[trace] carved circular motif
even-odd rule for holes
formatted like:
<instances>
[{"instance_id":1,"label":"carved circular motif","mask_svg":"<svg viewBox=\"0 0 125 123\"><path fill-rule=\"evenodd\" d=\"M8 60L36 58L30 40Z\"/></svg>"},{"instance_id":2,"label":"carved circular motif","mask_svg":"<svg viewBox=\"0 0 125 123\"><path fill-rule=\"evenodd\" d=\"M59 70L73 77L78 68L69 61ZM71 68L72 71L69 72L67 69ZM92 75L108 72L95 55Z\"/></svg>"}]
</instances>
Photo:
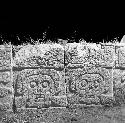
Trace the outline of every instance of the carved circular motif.
<instances>
[{"instance_id":1,"label":"carved circular motif","mask_svg":"<svg viewBox=\"0 0 125 123\"><path fill-rule=\"evenodd\" d=\"M102 89L104 84L103 80L104 81L102 77L98 74L86 74L81 76L77 79L76 84L76 90L78 93L82 93L86 91L87 93L91 93L92 91L93 94L97 92L100 92Z\"/></svg>"},{"instance_id":2,"label":"carved circular motif","mask_svg":"<svg viewBox=\"0 0 125 123\"><path fill-rule=\"evenodd\" d=\"M33 70L27 70L23 71L18 75L17 84L17 90L16 90L19 95L26 95L28 96L30 92L30 94L39 95L49 93L51 95L53 95L61 93L62 89L61 91L60 84L61 84L60 81L60 73L59 73L56 71L52 69L51 70L45 69L37 69Z\"/></svg>"}]
</instances>

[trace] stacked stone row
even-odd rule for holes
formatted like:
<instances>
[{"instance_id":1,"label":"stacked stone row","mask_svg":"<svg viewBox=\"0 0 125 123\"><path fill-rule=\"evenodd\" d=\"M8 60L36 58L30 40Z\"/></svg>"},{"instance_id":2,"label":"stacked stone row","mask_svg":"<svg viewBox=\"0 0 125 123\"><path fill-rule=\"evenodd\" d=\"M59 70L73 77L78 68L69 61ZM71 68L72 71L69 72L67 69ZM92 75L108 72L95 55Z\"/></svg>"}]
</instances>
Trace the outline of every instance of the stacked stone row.
<instances>
[{"instance_id":1,"label":"stacked stone row","mask_svg":"<svg viewBox=\"0 0 125 123\"><path fill-rule=\"evenodd\" d=\"M80 106L86 107L93 106L98 106L113 105L117 104L116 92L116 88L122 88L125 84L124 80L125 72L125 44L117 44L109 43L103 44L73 43L68 43L64 45L58 44L49 44L29 45L16 47L11 45L5 45L0 47L0 64L1 62L0 71L0 110L9 112L16 113L27 110L33 110L38 112L40 110L46 110L58 108L66 109L71 107Z\"/></svg>"}]
</instances>

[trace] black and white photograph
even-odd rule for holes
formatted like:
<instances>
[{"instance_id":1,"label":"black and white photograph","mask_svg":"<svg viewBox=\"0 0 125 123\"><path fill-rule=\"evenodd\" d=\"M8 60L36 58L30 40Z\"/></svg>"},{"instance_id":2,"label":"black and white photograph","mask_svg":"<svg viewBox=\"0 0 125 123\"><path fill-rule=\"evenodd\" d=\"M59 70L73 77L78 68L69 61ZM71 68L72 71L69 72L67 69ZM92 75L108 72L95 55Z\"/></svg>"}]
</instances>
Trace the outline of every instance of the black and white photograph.
<instances>
[{"instance_id":1,"label":"black and white photograph","mask_svg":"<svg viewBox=\"0 0 125 123\"><path fill-rule=\"evenodd\" d=\"M24 16L19 14L0 16L0 123L125 123L125 84L124 80L125 74L125 33L121 32L106 30L108 31L96 31L96 27L95 23L88 24L86 19L82 26L76 22L70 21L66 18L60 17L56 19L52 15L51 17L42 13L38 16L34 14L27 14L26 12Z\"/></svg>"}]
</instances>

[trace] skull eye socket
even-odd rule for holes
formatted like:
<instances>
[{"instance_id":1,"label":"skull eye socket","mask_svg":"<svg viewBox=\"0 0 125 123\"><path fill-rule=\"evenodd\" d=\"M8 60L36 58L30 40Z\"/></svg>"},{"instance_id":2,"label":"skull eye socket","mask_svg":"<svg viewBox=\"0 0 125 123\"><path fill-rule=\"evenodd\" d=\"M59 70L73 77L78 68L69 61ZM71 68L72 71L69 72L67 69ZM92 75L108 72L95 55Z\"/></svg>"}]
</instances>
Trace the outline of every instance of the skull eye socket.
<instances>
[{"instance_id":1,"label":"skull eye socket","mask_svg":"<svg viewBox=\"0 0 125 123\"><path fill-rule=\"evenodd\" d=\"M86 87L87 83L87 81L86 80L82 80L80 84L82 88L83 87Z\"/></svg>"},{"instance_id":2,"label":"skull eye socket","mask_svg":"<svg viewBox=\"0 0 125 123\"><path fill-rule=\"evenodd\" d=\"M79 89L83 90L84 89L87 87L88 83L85 79L83 79L79 81L78 84Z\"/></svg>"},{"instance_id":3,"label":"skull eye socket","mask_svg":"<svg viewBox=\"0 0 125 123\"><path fill-rule=\"evenodd\" d=\"M42 86L43 88L47 88L48 86L48 82L47 81L43 81Z\"/></svg>"},{"instance_id":4,"label":"skull eye socket","mask_svg":"<svg viewBox=\"0 0 125 123\"><path fill-rule=\"evenodd\" d=\"M35 88L37 84L36 85L36 81L35 83L34 81L30 83L30 87L33 88Z\"/></svg>"}]
</instances>

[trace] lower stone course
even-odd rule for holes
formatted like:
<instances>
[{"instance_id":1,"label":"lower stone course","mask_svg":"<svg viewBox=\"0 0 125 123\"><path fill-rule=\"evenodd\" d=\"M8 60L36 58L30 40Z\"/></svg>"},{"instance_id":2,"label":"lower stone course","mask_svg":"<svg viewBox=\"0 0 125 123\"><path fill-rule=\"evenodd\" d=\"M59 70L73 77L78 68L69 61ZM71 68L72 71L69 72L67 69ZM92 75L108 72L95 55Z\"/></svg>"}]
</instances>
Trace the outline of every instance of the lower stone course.
<instances>
[{"instance_id":1,"label":"lower stone course","mask_svg":"<svg viewBox=\"0 0 125 123\"><path fill-rule=\"evenodd\" d=\"M0 113L0 123L106 123L107 121L112 123L113 122L115 121L117 123L124 123L125 119L125 108L123 107L100 107L102 106L95 107L91 107L73 106L75 107L61 108L56 108L42 109L36 110L38 109L18 109L16 114L10 111L6 112L5 111L1 112Z\"/></svg>"}]
</instances>

